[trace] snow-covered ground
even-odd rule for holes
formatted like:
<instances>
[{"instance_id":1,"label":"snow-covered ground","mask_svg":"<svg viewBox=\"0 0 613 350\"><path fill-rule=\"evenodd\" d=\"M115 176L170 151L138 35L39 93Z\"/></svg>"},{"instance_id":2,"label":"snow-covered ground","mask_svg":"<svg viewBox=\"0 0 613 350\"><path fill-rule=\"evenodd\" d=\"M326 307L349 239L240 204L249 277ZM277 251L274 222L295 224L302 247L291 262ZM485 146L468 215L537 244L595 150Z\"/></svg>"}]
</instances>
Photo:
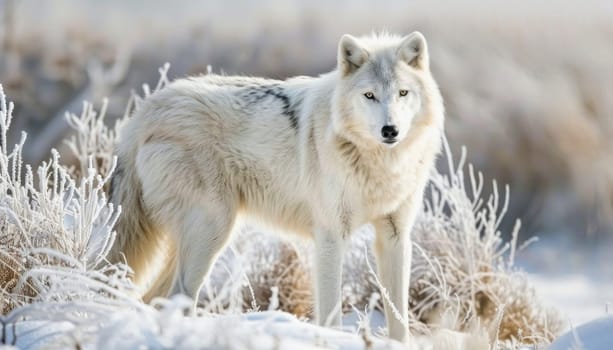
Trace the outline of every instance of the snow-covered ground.
<instances>
[{"instance_id":1,"label":"snow-covered ground","mask_svg":"<svg viewBox=\"0 0 613 350\"><path fill-rule=\"evenodd\" d=\"M383 314L375 311L364 320L364 315L353 313L345 316L343 331L315 326L284 312L276 311L196 317L183 316L190 301L178 297L159 308L144 306L106 313L96 313L95 321L84 323L71 322L68 316L53 317L54 312L40 313L36 320L18 322L14 333L10 325L5 330L7 344L13 344L20 349L40 349L75 348L76 343L82 349L132 349L142 347L153 349L173 348L178 349L211 348L240 349L405 349L408 348L381 335L384 324ZM556 307L568 321L568 332L560 336L548 349L553 350L581 349L588 350L613 350L613 314L607 314L607 303L612 301L613 282L611 278L611 267L607 262L611 246L608 242L590 246L574 243L561 237L552 236L541 240L519 253L515 265L528 273L528 278L544 302ZM467 337L451 332L447 334L434 334L431 338L412 337L411 350L454 349L488 349L487 340L477 336ZM521 349L532 350L536 348L525 347ZM72 310L80 310L76 305Z\"/></svg>"},{"instance_id":2,"label":"snow-covered ground","mask_svg":"<svg viewBox=\"0 0 613 350\"><path fill-rule=\"evenodd\" d=\"M613 316L608 316L591 321L569 331L561 336L552 343L548 350L609 350L613 348Z\"/></svg>"},{"instance_id":3,"label":"snow-covered ground","mask_svg":"<svg viewBox=\"0 0 613 350\"><path fill-rule=\"evenodd\" d=\"M530 281L545 302L557 308L568 321L569 327L576 327L587 322L603 317L613 315L613 265L611 255L613 248L613 242L605 240L597 243L589 242L579 242L564 236L548 236L533 244L518 254L516 261L520 268L528 272Z\"/></svg>"},{"instance_id":4,"label":"snow-covered ground","mask_svg":"<svg viewBox=\"0 0 613 350\"><path fill-rule=\"evenodd\" d=\"M568 350L572 349L595 350L606 350L613 349L613 265L611 261L613 242L605 240L597 243L591 242L587 239L583 242L563 236L549 236L540 240L519 254L516 260L520 268L528 272L528 278L544 302L558 309L567 323L567 332L554 341L548 350Z\"/></svg>"},{"instance_id":5,"label":"snow-covered ground","mask_svg":"<svg viewBox=\"0 0 613 350\"><path fill-rule=\"evenodd\" d=\"M408 346L380 336L375 336L369 331L357 333L352 327L342 330L321 327L299 320L290 314L278 311L270 311L230 315L209 315L193 317L183 315L184 307L189 306L192 302L177 296L160 313L148 307L137 310L127 310L102 317L91 325L89 329L67 321L33 321L17 322L15 331L10 324L5 330L5 344L12 344L15 348L32 350L45 349L188 349L287 349L295 350L328 349L350 350L365 349L384 349L388 350L401 349L424 350L438 349L453 350L484 350L488 348L486 339L452 332L439 332L432 337L416 336L411 338ZM381 314L375 314L371 321L376 325L383 320ZM352 316L346 317L346 321L359 321L359 317ZM12 349L0 345L0 349Z\"/></svg>"},{"instance_id":6,"label":"snow-covered ground","mask_svg":"<svg viewBox=\"0 0 613 350\"><path fill-rule=\"evenodd\" d=\"M560 310L564 318L569 321L569 326L576 327L588 322L604 316L613 316L613 281L595 281L585 276L572 273L574 274L562 275L553 277L537 274L530 275L529 279L533 284L538 293L542 296L544 301Z\"/></svg>"},{"instance_id":7,"label":"snow-covered ground","mask_svg":"<svg viewBox=\"0 0 613 350\"><path fill-rule=\"evenodd\" d=\"M74 326L68 322L47 322L33 321L18 323L15 346L21 349L43 349L68 347L71 339L85 349L133 349L145 347L151 349L171 348L176 349L216 348L239 349L320 349L324 348L347 349L362 349L369 343L372 349L403 349L402 345L391 340L380 338L364 338L356 334L315 326L305 322L301 322L291 315L281 312L262 312L245 314L202 317L183 317L174 311L168 314L165 320L159 319L155 322L139 313L122 312L112 316L107 325L102 327L96 336L80 340ZM7 343L13 343L12 329L8 329Z\"/></svg>"}]
</instances>

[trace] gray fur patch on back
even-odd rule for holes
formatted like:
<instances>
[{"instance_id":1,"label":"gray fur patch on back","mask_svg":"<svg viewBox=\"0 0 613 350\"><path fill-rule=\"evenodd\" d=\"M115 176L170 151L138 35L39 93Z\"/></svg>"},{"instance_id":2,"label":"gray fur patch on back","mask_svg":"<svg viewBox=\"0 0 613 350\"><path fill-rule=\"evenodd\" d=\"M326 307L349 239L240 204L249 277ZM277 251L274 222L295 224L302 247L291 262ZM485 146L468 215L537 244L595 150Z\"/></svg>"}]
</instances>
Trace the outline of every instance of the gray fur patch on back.
<instances>
[{"instance_id":1,"label":"gray fur patch on back","mask_svg":"<svg viewBox=\"0 0 613 350\"><path fill-rule=\"evenodd\" d=\"M296 109L300 106L302 101L292 101L286 92L285 92L283 87L277 84L272 84L274 85L250 86L245 88L244 96L248 101L248 103L256 103L269 97L272 97L280 102L281 102L282 111L281 113L287 116L291 126L293 129L298 130L299 126L298 114Z\"/></svg>"}]
</instances>

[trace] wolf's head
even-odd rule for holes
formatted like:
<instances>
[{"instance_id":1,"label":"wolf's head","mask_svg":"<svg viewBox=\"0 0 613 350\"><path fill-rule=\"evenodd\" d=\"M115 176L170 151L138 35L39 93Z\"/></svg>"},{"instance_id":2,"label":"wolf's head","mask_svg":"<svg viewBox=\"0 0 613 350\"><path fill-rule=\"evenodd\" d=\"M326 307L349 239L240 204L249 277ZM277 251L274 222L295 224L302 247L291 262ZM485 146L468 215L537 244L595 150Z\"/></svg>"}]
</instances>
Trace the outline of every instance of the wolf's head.
<instances>
[{"instance_id":1,"label":"wolf's head","mask_svg":"<svg viewBox=\"0 0 613 350\"><path fill-rule=\"evenodd\" d=\"M429 71L429 61L427 45L424 36L417 31L405 37L398 37L387 35L377 35L358 39L350 35L344 35L339 42L338 53L338 68L339 82L335 91L333 121L335 132L355 143L366 145L386 145L392 148L403 140L421 116L433 85L437 95L438 91Z\"/></svg>"}]
</instances>

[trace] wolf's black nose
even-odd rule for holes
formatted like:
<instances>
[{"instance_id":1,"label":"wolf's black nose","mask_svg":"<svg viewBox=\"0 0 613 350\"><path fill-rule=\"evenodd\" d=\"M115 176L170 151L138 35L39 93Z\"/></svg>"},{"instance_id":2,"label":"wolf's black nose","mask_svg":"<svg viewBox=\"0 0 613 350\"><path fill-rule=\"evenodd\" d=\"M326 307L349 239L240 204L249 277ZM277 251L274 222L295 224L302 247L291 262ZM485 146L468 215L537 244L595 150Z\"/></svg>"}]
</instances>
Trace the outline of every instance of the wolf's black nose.
<instances>
[{"instance_id":1,"label":"wolf's black nose","mask_svg":"<svg viewBox=\"0 0 613 350\"><path fill-rule=\"evenodd\" d=\"M399 132L397 127L394 125L385 125L381 130L382 137L388 139L392 139L398 136Z\"/></svg>"}]
</instances>

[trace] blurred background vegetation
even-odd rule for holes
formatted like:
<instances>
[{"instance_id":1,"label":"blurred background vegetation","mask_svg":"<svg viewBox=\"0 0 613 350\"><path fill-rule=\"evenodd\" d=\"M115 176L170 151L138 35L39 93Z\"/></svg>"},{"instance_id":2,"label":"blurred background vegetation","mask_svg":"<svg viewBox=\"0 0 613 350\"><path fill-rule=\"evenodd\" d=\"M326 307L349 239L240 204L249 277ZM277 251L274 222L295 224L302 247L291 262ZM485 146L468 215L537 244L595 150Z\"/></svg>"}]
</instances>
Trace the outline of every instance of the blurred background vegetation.
<instances>
[{"instance_id":1,"label":"blurred background vegetation","mask_svg":"<svg viewBox=\"0 0 613 350\"><path fill-rule=\"evenodd\" d=\"M511 184L511 207L502 228L509 233L515 217L523 219L522 240L532 235L562 235L572 242L595 245L613 236L613 5L610 1L554 2L468 0L449 4L427 1L294 1L260 0L188 1L0 0L0 81L10 99L17 103L10 144L18 142L21 129L29 132L24 161L34 164L48 158L51 147L64 148L60 141L70 132L63 115L66 111L79 112L85 99L99 105L105 96L110 98L109 121L123 114L131 90L141 90L141 83L156 83L160 65L171 62L170 78L205 73L209 64L214 72L283 78L295 75L316 75L334 69L337 41L343 33L365 34L378 29L404 34L419 29L429 41L433 73L441 88L447 107L446 131L453 150L459 152L461 144L468 147L468 160L490 180Z\"/></svg>"}]
</instances>

